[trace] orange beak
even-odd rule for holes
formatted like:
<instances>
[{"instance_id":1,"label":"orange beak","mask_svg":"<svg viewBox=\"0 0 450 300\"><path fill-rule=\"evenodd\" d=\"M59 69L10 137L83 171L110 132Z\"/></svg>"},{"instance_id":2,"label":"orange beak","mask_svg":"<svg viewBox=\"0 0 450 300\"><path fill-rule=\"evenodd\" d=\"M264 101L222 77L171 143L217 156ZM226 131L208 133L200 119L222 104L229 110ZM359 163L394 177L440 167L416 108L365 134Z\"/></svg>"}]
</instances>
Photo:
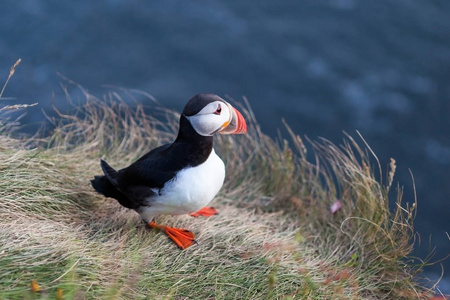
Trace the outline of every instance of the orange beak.
<instances>
[{"instance_id":1,"label":"orange beak","mask_svg":"<svg viewBox=\"0 0 450 300\"><path fill-rule=\"evenodd\" d=\"M223 125L225 127L220 131L218 131L222 134L243 134L247 133L247 125L243 116L238 110L233 107L228 103L227 104L230 109L231 113L231 119Z\"/></svg>"}]
</instances>

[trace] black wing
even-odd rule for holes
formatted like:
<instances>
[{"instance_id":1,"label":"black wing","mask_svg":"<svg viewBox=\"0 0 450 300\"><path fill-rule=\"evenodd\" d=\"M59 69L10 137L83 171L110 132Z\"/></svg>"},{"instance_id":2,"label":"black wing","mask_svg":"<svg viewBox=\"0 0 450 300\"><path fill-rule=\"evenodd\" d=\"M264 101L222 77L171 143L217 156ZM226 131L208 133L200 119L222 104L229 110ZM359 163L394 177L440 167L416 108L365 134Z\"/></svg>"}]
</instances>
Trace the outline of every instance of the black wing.
<instances>
[{"instance_id":1,"label":"black wing","mask_svg":"<svg viewBox=\"0 0 450 300\"><path fill-rule=\"evenodd\" d=\"M165 152L172 144L167 144L154 149L126 168L116 171L104 161L102 159L100 163L105 176L95 176L91 183L95 190L99 193L118 200L120 204L128 208L135 209L142 205L144 201L155 194L154 189L161 189L167 181L171 179L176 175L176 171L170 170L165 165L167 161L166 157L169 152Z\"/></svg>"},{"instance_id":2,"label":"black wing","mask_svg":"<svg viewBox=\"0 0 450 300\"><path fill-rule=\"evenodd\" d=\"M189 166L197 166L205 161L212 149L212 138L207 137L204 143L193 143L182 141L175 141L174 143L161 146L154 149L126 168L116 171L105 163L102 163L102 169L106 175L97 180L97 187L101 183L106 191L104 192L94 186L95 178L92 182L93 186L98 191L106 196L115 198L124 206L135 209L143 205L149 205L149 199L161 190L166 183L174 178L179 171Z\"/></svg>"},{"instance_id":3,"label":"black wing","mask_svg":"<svg viewBox=\"0 0 450 300\"><path fill-rule=\"evenodd\" d=\"M174 143L161 146L154 149L127 167L116 172L116 174L109 172L108 179L131 203L131 207L136 208L143 205L149 205L149 199L161 190L167 182L173 179L180 170L190 165L190 151L186 151L187 149L178 143Z\"/></svg>"},{"instance_id":4,"label":"black wing","mask_svg":"<svg viewBox=\"0 0 450 300\"><path fill-rule=\"evenodd\" d=\"M118 175L118 185L120 189L126 190L135 186L143 186L152 189L160 189L164 186L166 182L172 179L180 169L171 165L173 154L171 150L173 144L167 144L154 149L126 168L119 170Z\"/></svg>"}]
</instances>

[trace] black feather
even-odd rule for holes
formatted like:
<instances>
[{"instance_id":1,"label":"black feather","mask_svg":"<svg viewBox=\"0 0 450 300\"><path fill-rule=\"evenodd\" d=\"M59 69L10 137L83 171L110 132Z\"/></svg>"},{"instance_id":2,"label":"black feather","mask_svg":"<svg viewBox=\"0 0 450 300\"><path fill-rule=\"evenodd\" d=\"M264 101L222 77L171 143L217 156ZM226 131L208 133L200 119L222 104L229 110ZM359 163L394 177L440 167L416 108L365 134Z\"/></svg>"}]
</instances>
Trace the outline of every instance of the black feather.
<instances>
[{"instance_id":1,"label":"black feather","mask_svg":"<svg viewBox=\"0 0 450 300\"><path fill-rule=\"evenodd\" d=\"M95 178L91 180L91 184L95 190L99 193L104 195L105 197L109 197L117 199L119 203L123 206L132 209L138 208L134 202L130 201L128 197L121 193L117 188L112 185L110 181L105 177L107 176L95 176Z\"/></svg>"},{"instance_id":2,"label":"black feather","mask_svg":"<svg viewBox=\"0 0 450 300\"><path fill-rule=\"evenodd\" d=\"M110 166L109 166L107 162L103 160L101 160L100 163L102 169L106 177L114 187L118 188L118 183L117 179L118 175L118 172Z\"/></svg>"}]
</instances>

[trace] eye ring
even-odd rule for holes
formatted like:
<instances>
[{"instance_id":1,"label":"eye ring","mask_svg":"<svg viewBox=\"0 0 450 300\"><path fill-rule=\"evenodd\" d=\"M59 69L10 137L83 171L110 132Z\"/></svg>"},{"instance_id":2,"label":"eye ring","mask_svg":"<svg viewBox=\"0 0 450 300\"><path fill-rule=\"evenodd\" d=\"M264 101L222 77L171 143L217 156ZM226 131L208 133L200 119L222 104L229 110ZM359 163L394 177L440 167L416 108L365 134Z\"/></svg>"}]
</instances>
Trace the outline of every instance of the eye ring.
<instances>
[{"instance_id":1,"label":"eye ring","mask_svg":"<svg viewBox=\"0 0 450 300\"><path fill-rule=\"evenodd\" d=\"M214 114L219 115L221 114L222 109L220 104L218 104L218 106L215 112L214 113Z\"/></svg>"}]
</instances>

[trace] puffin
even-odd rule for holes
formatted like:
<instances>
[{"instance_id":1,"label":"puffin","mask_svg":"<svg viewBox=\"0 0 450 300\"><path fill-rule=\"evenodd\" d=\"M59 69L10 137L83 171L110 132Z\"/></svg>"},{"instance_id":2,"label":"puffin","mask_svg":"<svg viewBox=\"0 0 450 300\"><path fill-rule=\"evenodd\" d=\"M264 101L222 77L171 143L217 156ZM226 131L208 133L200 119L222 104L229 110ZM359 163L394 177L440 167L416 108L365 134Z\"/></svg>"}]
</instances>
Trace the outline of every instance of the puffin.
<instances>
[{"instance_id":1,"label":"puffin","mask_svg":"<svg viewBox=\"0 0 450 300\"><path fill-rule=\"evenodd\" d=\"M127 167L117 170L112 167L104 160L100 160L100 165L104 175L95 176L91 181L92 187L99 193L107 197L114 198L124 207L135 210L148 227L162 231L181 249L185 249L196 243L194 234L186 229L176 228L155 223L155 219L161 215L180 215L187 214L194 217L202 216L208 217L219 213L216 209L208 206L222 187L225 177L225 164L213 149L213 135L218 134L245 134L247 130L247 125L242 114L225 100L214 94L197 94L187 102L180 117L178 134L173 143L162 145L152 150Z\"/></svg>"}]
</instances>

